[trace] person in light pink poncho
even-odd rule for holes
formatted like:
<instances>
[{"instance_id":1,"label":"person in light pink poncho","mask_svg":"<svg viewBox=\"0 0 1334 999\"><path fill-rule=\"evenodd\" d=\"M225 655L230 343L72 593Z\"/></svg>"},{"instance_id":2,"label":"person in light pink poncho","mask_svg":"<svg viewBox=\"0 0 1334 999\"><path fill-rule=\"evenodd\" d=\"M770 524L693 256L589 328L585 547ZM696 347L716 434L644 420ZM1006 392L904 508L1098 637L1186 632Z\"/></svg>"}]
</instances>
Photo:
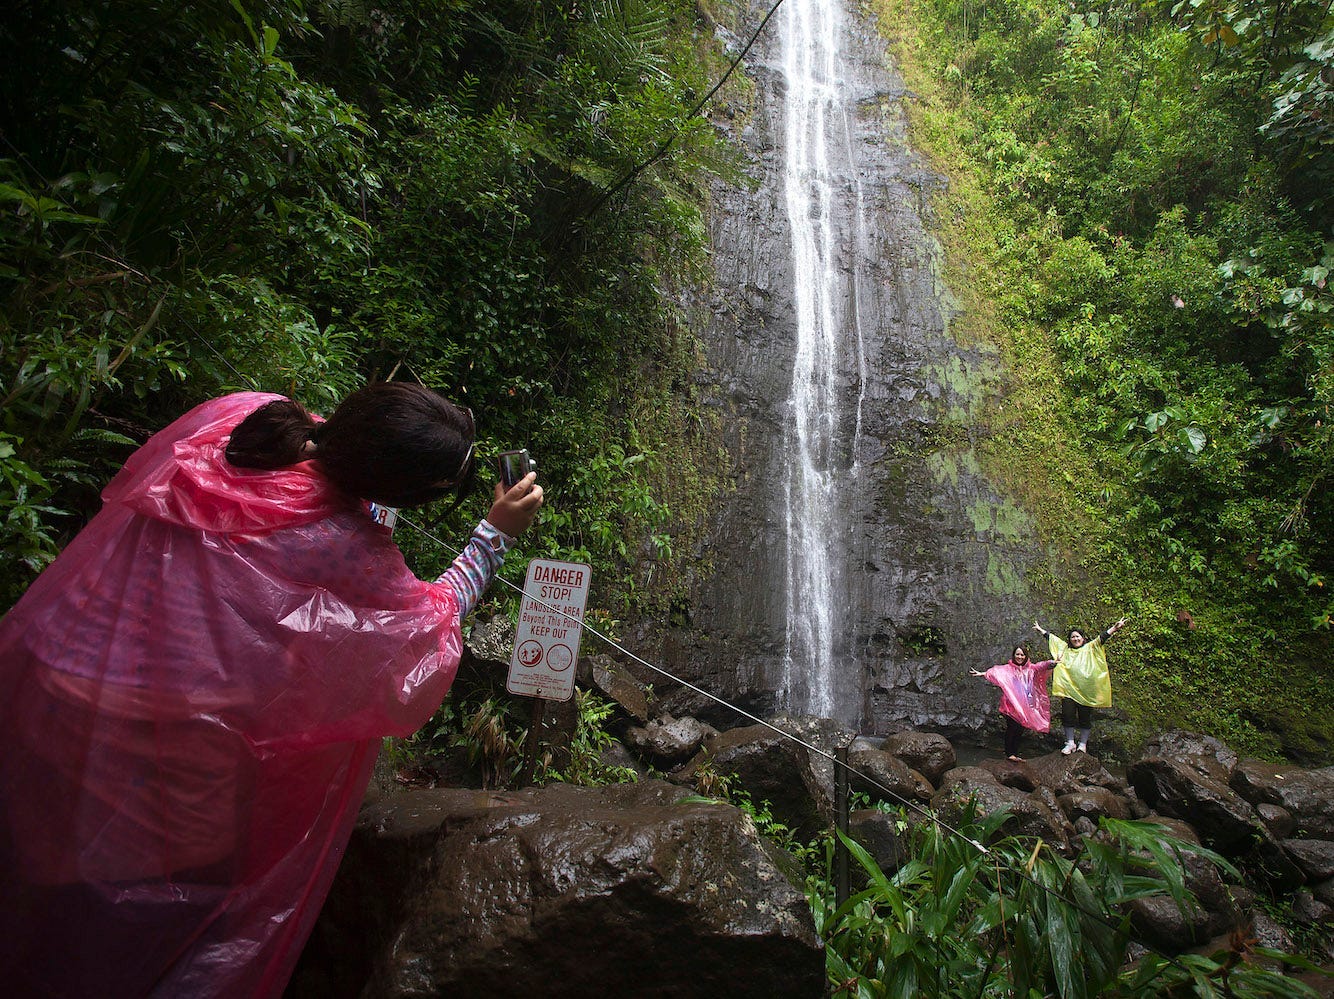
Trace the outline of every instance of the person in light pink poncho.
<instances>
[{"instance_id":1,"label":"person in light pink poncho","mask_svg":"<svg viewBox=\"0 0 1334 999\"><path fill-rule=\"evenodd\" d=\"M984 678L1001 689L1000 711L1006 718L1006 730L1004 740L1005 753L1012 762L1022 760L1017 754L1022 733L1025 728L1040 732L1048 732L1050 724L1050 707L1045 675L1057 665L1055 660L1032 663L1025 647L1021 645L1014 648L1011 658L1007 663L993 666L986 671L971 670L971 675Z\"/></svg>"},{"instance_id":2,"label":"person in light pink poncho","mask_svg":"<svg viewBox=\"0 0 1334 999\"><path fill-rule=\"evenodd\" d=\"M489 582L513 538L529 526L543 498L532 474L497 497L457 562L436 581L419 580L363 500L398 508L446 496L470 479L474 459L472 413L419 386L391 382L355 392L324 422L282 397L244 392L203 403L146 442L103 493L104 507L0 622L0 977L9 995L112 999L273 999L281 994L339 865L383 735L407 736L427 720L451 686L461 653L460 621Z\"/></svg>"}]
</instances>

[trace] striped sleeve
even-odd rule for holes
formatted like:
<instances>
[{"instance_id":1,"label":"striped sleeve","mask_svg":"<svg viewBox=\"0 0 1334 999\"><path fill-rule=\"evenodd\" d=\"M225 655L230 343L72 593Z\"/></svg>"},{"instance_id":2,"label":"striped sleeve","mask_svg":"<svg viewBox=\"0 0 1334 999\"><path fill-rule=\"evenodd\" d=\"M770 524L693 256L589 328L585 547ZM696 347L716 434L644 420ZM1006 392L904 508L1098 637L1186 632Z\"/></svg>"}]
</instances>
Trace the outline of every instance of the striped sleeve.
<instances>
[{"instance_id":1,"label":"striped sleeve","mask_svg":"<svg viewBox=\"0 0 1334 999\"><path fill-rule=\"evenodd\" d=\"M474 608L502 565L505 554L515 540L483 519L473 531L468 543L452 564L435 582L448 584L457 596L460 618L466 617Z\"/></svg>"}]
</instances>

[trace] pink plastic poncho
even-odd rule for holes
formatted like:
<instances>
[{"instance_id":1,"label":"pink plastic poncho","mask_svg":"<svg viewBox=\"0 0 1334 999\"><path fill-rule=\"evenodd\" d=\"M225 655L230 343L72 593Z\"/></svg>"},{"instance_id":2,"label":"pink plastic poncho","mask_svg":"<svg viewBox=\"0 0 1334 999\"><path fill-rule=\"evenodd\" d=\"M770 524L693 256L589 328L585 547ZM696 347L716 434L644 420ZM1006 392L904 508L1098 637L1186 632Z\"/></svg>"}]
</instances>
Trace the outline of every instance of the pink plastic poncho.
<instances>
[{"instance_id":1,"label":"pink plastic poncho","mask_svg":"<svg viewBox=\"0 0 1334 999\"><path fill-rule=\"evenodd\" d=\"M409 735L438 707L456 672L461 646L456 598L449 586L416 580L384 528L307 464L274 472L234 469L222 454L230 430L271 396L247 393L206 402L140 448L103 493L104 507L0 623L0 979L13 994L88 996L273 996L281 993L331 883L365 790L382 735Z\"/></svg>"},{"instance_id":2,"label":"pink plastic poncho","mask_svg":"<svg viewBox=\"0 0 1334 999\"><path fill-rule=\"evenodd\" d=\"M1001 690L1000 712L1033 731L1046 732L1050 726L1050 707L1045 674L1056 664L1052 661L1016 665L1012 660L1004 664L993 666L984 673L985 678Z\"/></svg>"}]
</instances>

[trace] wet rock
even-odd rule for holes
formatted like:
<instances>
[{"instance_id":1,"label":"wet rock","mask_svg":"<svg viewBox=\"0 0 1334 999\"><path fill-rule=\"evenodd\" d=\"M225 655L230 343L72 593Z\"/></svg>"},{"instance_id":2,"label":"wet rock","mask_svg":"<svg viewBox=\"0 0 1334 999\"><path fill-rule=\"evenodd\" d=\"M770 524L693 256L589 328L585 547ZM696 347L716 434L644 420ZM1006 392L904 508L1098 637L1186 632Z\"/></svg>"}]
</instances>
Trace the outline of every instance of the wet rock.
<instances>
[{"instance_id":1,"label":"wet rock","mask_svg":"<svg viewBox=\"0 0 1334 999\"><path fill-rule=\"evenodd\" d=\"M821 779L814 766L809 750L765 726L756 725L731 730L707 739L701 749L672 779L697 783L702 772L726 778L735 775L738 786L748 792L756 805L768 800L774 817L805 839L832 823L832 764L829 779Z\"/></svg>"},{"instance_id":2,"label":"wet rock","mask_svg":"<svg viewBox=\"0 0 1334 999\"><path fill-rule=\"evenodd\" d=\"M1171 730L1149 738L1140 754L1145 757L1193 757L1199 766L1207 768L1213 777L1226 781L1238 762L1237 754L1217 738L1184 730Z\"/></svg>"},{"instance_id":3,"label":"wet rock","mask_svg":"<svg viewBox=\"0 0 1334 999\"><path fill-rule=\"evenodd\" d=\"M1207 939L1210 917L1198 903L1187 901L1183 910L1170 896L1155 895L1133 900L1127 904L1132 926L1138 935L1156 948L1171 954L1179 953Z\"/></svg>"},{"instance_id":4,"label":"wet rock","mask_svg":"<svg viewBox=\"0 0 1334 999\"><path fill-rule=\"evenodd\" d=\"M1167 816L1152 813L1146 817L1149 822L1161 826L1167 835L1188 843L1199 844L1201 839L1194 828L1186 821Z\"/></svg>"},{"instance_id":5,"label":"wet rock","mask_svg":"<svg viewBox=\"0 0 1334 999\"><path fill-rule=\"evenodd\" d=\"M1056 752L1026 761L1038 784L1051 788L1058 795L1071 794L1089 787L1103 787L1118 793L1125 793L1125 784L1108 771L1096 757L1082 753L1074 753L1068 756Z\"/></svg>"},{"instance_id":6,"label":"wet rock","mask_svg":"<svg viewBox=\"0 0 1334 999\"><path fill-rule=\"evenodd\" d=\"M630 718L641 724L648 721L648 701L644 688L631 674L606 656L588 656L586 664L589 669L589 684L619 707Z\"/></svg>"},{"instance_id":7,"label":"wet rock","mask_svg":"<svg viewBox=\"0 0 1334 999\"><path fill-rule=\"evenodd\" d=\"M1283 849L1291 857L1308 881L1320 882L1334 877L1334 842L1322 840L1288 839L1279 842Z\"/></svg>"},{"instance_id":8,"label":"wet rock","mask_svg":"<svg viewBox=\"0 0 1334 999\"><path fill-rule=\"evenodd\" d=\"M718 734L716 729L693 718L675 718L670 715L665 715L640 726L632 726L626 730L623 740L634 753L661 770L671 769L689 759L700 747L704 740Z\"/></svg>"},{"instance_id":9,"label":"wet rock","mask_svg":"<svg viewBox=\"0 0 1334 999\"><path fill-rule=\"evenodd\" d=\"M938 787L942 776L956 764L956 756L953 746L945 737L935 733L911 731L906 731L893 734L887 737L882 747L884 751L899 757L911 768L919 772L934 785Z\"/></svg>"},{"instance_id":10,"label":"wet rock","mask_svg":"<svg viewBox=\"0 0 1334 999\"><path fill-rule=\"evenodd\" d=\"M1334 908L1317 898L1310 889L1303 888L1294 893L1291 909L1294 918L1301 923L1312 926L1322 924L1327 924L1334 920Z\"/></svg>"},{"instance_id":11,"label":"wet rock","mask_svg":"<svg viewBox=\"0 0 1334 999\"><path fill-rule=\"evenodd\" d=\"M1313 897L1322 903L1329 906L1334 907L1334 877L1312 887L1312 891Z\"/></svg>"},{"instance_id":12,"label":"wet rock","mask_svg":"<svg viewBox=\"0 0 1334 999\"><path fill-rule=\"evenodd\" d=\"M891 874L898 870L911 856L911 824L897 816L874 809L858 809L849 814L849 834L854 841L865 848L882 872ZM854 871L859 868L854 860L852 864Z\"/></svg>"},{"instance_id":13,"label":"wet rock","mask_svg":"<svg viewBox=\"0 0 1334 999\"><path fill-rule=\"evenodd\" d=\"M866 793L872 801L883 801L897 806L906 802L928 802L934 794L934 789L922 774L910 769L899 757L875 749L849 753L849 766L855 771L850 780L850 790Z\"/></svg>"},{"instance_id":14,"label":"wet rock","mask_svg":"<svg viewBox=\"0 0 1334 999\"><path fill-rule=\"evenodd\" d=\"M761 839L746 814L724 804L678 804L682 789L660 781L593 789L557 785L534 791L496 795L462 790L414 791L382 799L363 811L328 902L288 992L289 999L447 995L465 997L584 997L592 994L679 997L728 995L810 997L824 992L824 959L803 894L780 872L779 851Z\"/></svg>"},{"instance_id":15,"label":"wet rock","mask_svg":"<svg viewBox=\"0 0 1334 999\"><path fill-rule=\"evenodd\" d=\"M1227 770L1212 756L1173 757L1154 755L1150 746L1141 758L1129 767L1128 776L1139 797L1150 807L1161 813L1191 822L1200 835L1203 842L1227 855L1235 856L1251 848L1256 835L1267 835L1252 806L1227 785Z\"/></svg>"},{"instance_id":16,"label":"wet rock","mask_svg":"<svg viewBox=\"0 0 1334 999\"><path fill-rule=\"evenodd\" d=\"M1294 818L1294 834L1317 839L1334 840L1334 767L1306 770L1247 759L1238 764L1232 775L1232 787L1254 804L1267 803L1285 808Z\"/></svg>"},{"instance_id":17,"label":"wet rock","mask_svg":"<svg viewBox=\"0 0 1334 999\"><path fill-rule=\"evenodd\" d=\"M1229 889L1222 881L1213 863L1197 855L1184 855L1183 860L1186 887L1192 897L1182 907L1166 893L1136 900L1128 904L1133 924L1147 939L1168 952L1176 953L1197 945L1214 935L1233 928L1240 918L1240 912Z\"/></svg>"},{"instance_id":18,"label":"wet rock","mask_svg":"<svg viewBox=\"0 0 1334 999\"><path fill-rule=\"evenodd\" d=\"M1129 817L1129 808L1124 798L1105 788L1097 787L1089 787L1070 794L1061 795L1058 800L1061 810L1073 822L1080 818L1086 818L1095 823L1104 816L1116 819L1125 819Z\"/></svg>"},{"instance_id":19,"label":"wet rock","mask_svg":"<svg viewBox=\"0 0 1334 999\"><path fill-rule=\"evenodd\" d=\"M1260 818L1272 834L1280 840L1288 838L1295 829L1295 821L1290 812L1280 806L1263 801L1255 805L1256 811Z\"/></svg>"},{"instance_id":20,"label":"wet rock","mask_svg":"<svg viewBox=\"0 0 1334 999\"><path fill-rule=\"evenodd\" d=\"M1013 761L1006 759L997 760L987 759L977 765L994 776L997 781L1003 785L1027 792L1035 790L1039 785L1039 780L1032 766L1026 761Z\"/></svg>"},{"instance_id":21,"label":"wet rock","mask_svg":"<svg viewBox=\"0 0 1334 999\"><path fill-rule=\"evenodd\" d=\"M979 767L962 767L948 771L942 779L941 789L933 798L931 804L943 821L956 827L964 821L974 803L977 815L982 816L1005 810L1011 814L997 834L1041 837L1067 852L1069 848L1069 838L1073 830L1058 807L1049 789L1041 788L1032 794L999 784L991 774Z\"/></svg>"}]
</instances>

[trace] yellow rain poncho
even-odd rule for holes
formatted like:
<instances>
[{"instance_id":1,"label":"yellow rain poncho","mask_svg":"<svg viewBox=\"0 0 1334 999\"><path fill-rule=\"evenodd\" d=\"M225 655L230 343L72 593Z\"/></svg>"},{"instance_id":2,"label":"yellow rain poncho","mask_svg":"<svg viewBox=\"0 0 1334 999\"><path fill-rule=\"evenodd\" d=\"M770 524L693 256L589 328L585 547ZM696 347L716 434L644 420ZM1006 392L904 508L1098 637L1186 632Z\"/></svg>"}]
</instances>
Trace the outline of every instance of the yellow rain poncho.
<instances>
[{"instance_id":1,"label":"yellow rain poncho","mask_svg":"<svg viewBox=\"0 0 1334 999\"><path fill-rule=\"evenodd\" d=\"M1112 705L1111 685L1104 644L1104 635L1097 636L1076 649L1069 646L1067 642L1054 633L1048 633L1049 649L1053 658L1058 660L1053 674L1051 696L1072 699L1078 703L1097 708L1106 708Z\"/></svg>"}]
</instances>

